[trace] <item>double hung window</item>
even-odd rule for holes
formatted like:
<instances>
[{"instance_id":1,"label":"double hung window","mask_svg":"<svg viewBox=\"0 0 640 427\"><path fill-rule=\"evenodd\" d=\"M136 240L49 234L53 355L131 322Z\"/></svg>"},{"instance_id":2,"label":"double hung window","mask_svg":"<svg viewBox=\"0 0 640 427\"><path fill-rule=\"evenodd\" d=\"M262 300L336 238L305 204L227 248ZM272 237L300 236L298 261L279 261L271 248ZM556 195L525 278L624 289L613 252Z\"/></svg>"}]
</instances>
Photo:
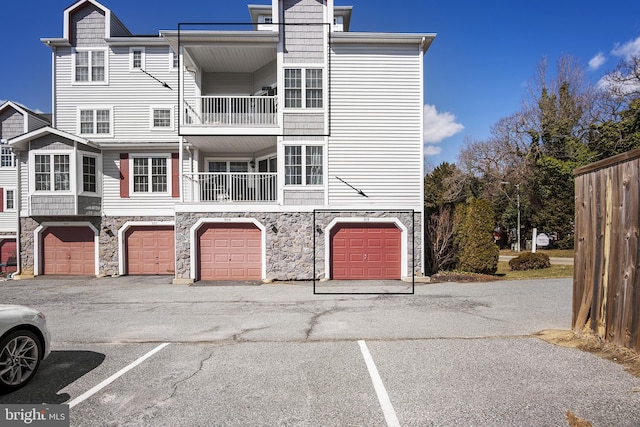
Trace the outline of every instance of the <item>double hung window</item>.
<instances>
[{"instance_id":1,"label":"double hung window","mask_svg":"<svg viewBox=\"0 0 640 427\"><path fill-rule=\"evenodd\" d=\"M111 109L79 109L79 122L80 134L85 135L107 135L111 134Z\"/></svg>"},{"instance_id":2,"label":"double hung window","mask_svg":"<svg viewBox=\"0 0 640 427\"><path fill-rule=\"evenodd\" d=\"M15 160L15 156L10 147L3 144L0 148L0 168L12 168L16 166Z\"/></svg>"},{"instance_id":3,"label":"double hung window","mask_svg":"<svg viewBox=\"0 0 640 427\"><path fill-rule=\"evenodd\" d=\"M285 185L323 185L323 146L285 146Z\"/></svg>"},{"instance_id":4,"label":"double hung window","mask_svg":"<svg viewBox=\"0 0 640 427\"><path fill-rule=\"evenodd\" d=\"M13 189L5 189L4 192L4 211L12 211L16 209L15 202L15 190Z\"/></svg>"},{"instance_id":5,"label":"double hung window","mask_svg":"<svg viewBox=\"0 0 640 427\"><path fill-rule=\"evenodd\" d=\"M173 122L172 118L173 114L173 110L172 107L155 107L151 106L151 129L173 129Z\"/></svg>"},{"instance_id":6,"label":"double hung window","mask_svg":"<svg viewBox=\"0 0 640 427\"><path fill-rule=\"evenodd\" d=\"M130 48L130 69L131 71L143 69L145 68L145 49L140 47Z\"/></svg>"},{"instance_id":7,"label":"double hung window","mask_svg":"<svg viewBox=\"0 0 640 427\"><path fill-rule=\"evenodd\" d=\"M312 68L304 69L296 68L284 69L285 99L285 108L323 108L323 70Z\"/></svg>"},{"instance_id":8,"label":"double hung window","mask_svg":"<svg viewBox=\"0 0 640 427\"><path fill-rule=\"evenodd\" d=\"M133 182L133 193L167 193L168 189L168 163L166 157L133 157L133 172L132 176Z\"/></svg>"},{"instance_id":9,"label":"double hung window","mask_svg":"<svg viewBox=\"0 0 640 427\"><path fill-rule=\"evenodd\" d=\"M36 154L34 157L35 183L35 191L70 191L70 156L67 154Z\"/></svg>"},{"instance_id":10,"label":"double hung window","mask_svg":"<svg viewBox=\"0 0 640 427\"><path fill-rule=\"evenodd\" d=\"M105 60L106 50L75 50L75 73L74 77L76 82L97 82L102 83L106 82L106 58Z\"/></svg>"}]
</instances>

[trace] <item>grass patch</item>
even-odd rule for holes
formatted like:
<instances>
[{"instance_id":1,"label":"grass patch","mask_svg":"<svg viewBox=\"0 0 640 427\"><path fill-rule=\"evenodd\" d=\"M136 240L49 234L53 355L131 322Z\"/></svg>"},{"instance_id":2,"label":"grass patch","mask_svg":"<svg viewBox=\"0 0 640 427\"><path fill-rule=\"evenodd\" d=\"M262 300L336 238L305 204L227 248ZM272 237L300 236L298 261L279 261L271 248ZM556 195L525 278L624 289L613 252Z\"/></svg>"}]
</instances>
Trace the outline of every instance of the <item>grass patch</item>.
<instances>
[{"instance_id":1,"label":"grass patch","mask_svg":"<svg viewBox=\"0 0 640 427\"><path fill-rule=\"evenodd\" d=\"M574 249L552 249L548 250L542 249L537 249L536 252L545 253L550 257L567 258L574 258ZM516 256L523 252L528 252L530 251L515 252L517 251L507 250L500 250L500 255L512 256Z\"/></svg>"},{"instance_id":2,"label":"grass patch","mask_svg":"<svg viewBox=\"0 0 640 427\"><path fill-rule=\"evenodd\" d=\"M556 265L552 264L550 268L520 271L511 271L508 262L499 262L496 274L492 275L479 274L459 271L441 271L431 276L431 281L435 283L442 282L484 282L500 280L515 280L536 279L559 278L568 278L573 277L573 265Z\"/></svg>"},{"instance_id":3,"label":"grass patch","mask_svg":"<svg viewBox=\"0 0 640 427\"><path fill-rule=\"evenodd\" d=\"M508 262L499 262L496 275L500 276L500 279L507 280L526 279L549 278L560 278L573 277L573 273L574 269L573 265L556 265L552 264L551 267L542 269L519 271L511 271Z\"/></svg>"}]
</instances>

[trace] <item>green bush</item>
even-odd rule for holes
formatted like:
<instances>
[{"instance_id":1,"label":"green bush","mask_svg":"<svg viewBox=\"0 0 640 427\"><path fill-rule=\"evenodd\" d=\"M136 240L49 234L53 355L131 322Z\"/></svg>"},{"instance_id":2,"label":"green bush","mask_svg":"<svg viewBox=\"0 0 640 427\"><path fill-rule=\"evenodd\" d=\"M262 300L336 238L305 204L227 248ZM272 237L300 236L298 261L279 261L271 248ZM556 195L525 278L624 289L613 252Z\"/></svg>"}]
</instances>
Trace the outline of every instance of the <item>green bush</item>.
<instances>
[{"instance_id":1,"label":"green bush","mask_svg":"<svg viewBox=\"0 0 640 427\"><path fill-rule=\"evenodd\" d=\"M549 256L544 253L535 253L527 252L521 254L514 258L509 261L509 265L512 271L519 271L549 268L550 264Z\"/></svg>"},{"instance_id":2,"label":"green bush","mask_svg":"<svg viewBox=\"0 0 640 427\"><path fill-rule=\"evenodd\" d=\"M489 201L481 199L471 199L465 209L456 209L456 214L459 219L458 223L462 222L456 229L456 240L460 248L458 264L458 270L483 274L495 274L498 265L499 249L493 240L494 218L494 212Z\"/></svg>"}]
</instances>

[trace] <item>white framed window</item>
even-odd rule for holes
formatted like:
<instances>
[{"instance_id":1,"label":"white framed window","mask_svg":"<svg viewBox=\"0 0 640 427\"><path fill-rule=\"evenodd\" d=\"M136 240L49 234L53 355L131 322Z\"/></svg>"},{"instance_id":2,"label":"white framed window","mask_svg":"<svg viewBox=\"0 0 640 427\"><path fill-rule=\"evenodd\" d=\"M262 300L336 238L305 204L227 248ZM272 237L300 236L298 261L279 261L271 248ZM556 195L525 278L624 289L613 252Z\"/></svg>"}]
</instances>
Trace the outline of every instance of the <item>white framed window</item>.
<instances>
[{"instance_id":1,"label":"white framed window","mask_svg":"<svg viewBox=\"0 0 640 427\"><path fill-rule=\"evenodd\" d=\"M169 184L169 178L171 175L169 157L166 155L150 155L146 156L133 156L131 159L131 194L166 194L170 191Z\"/></svg>"},{"instance_id":2,"label":"white framed window","mask_svg":"<svg viewBox=\"0 0 640 427\"><path fill-rule=\"evenodd\" d=\"M323 78L322 69L306 69L305 94L306 108L323 108Z\"/></svg>"},{"instance_id":3,"label":"white framed window","mask_svg":"<svg viewBox=\"0 0 640 427\"><path fill-rule=\"evenodd\" d=\"M33 162L34 192L68 192L72 189L70 166L70 155L59 153L32 153Z\"/></svg>"},{"instance_id":4,"label":"white framed window","mask_svg":"<svg viewBox=\"0 0 640 427\"><path fill-rule=\"evenodd\" d=\"M179 55L170 48L169 51L169 69L172 70L177 70L179 67Z\"/></svg>"},{"instance_id":5,"label":"white framed window","mask_svg":"<svg viewBox=\"0 0 640 427\"><path fill-rule=\"evenodd\" d=\"M153 130L172 130L174 126L173 122L174 122L173 106L151 106L150 113L150 128Z\"/></svg>"},{"instance_id":6,"label":"white framed window","mask_svg":"<svg viewBox=\"0 0 640 427\"><path fill-rule=\"evenodd\" d=\"M285 99L285 108L302 108L302 69L284 69Z\"/></svg>"},{"instance_id":7,"label":"white framed window","mask_svg":"<svg viewBox=\"0 0 640 427\"><path fill-rule=\"evenodd\" d=\"M106 49L93 49L75 48L73 55L73 82L83 84L87 83L106 84L108 81L108 62Z\"/></svg>"},{"instance_id":8,"label":"white framed window","mask_svg":"<svg viewBox=\"0 0 640 427\"><path fill-rule=\"evenodd\" d=\"M78 127L80 135L112 136L113 124L113 120L112 107L78 107Z\"/></svg>"},{"instance_id":9,"label":"white framed window","mask_svg":"<svg viewBox=\"0 0 640 427\"><path fill-rule=\"evenodd\" d=\"M10 147L6 144L6 140L0 140L0 168L4 169L7 168L15 168L16 162L15 155Z\"/></svg>"},{"instance_id":10,"label":"white framed window","mask_svg":"<svg viewBox=\"0 0 640 427\"><path fill-rule=\"evenodd\" d=\"M273 24L273 19L272 15L259 15L258 18L258 22L257 29L260 30L275 30L275 26Z\"/></svg>"},{"instance_id":11,"label":"white framed window","mask_svg":"<svg viewBox=\"0 0 640 427\"><path fill-rule=\"evenodd\" d=\"M15 189L11 188L5 188L4 191L4 211L15 211L16 209L16 194Z\"/></svg>"},{"instance_id":12,"label":"white framed window","mask_svg":"<svg viewBox=\"0 0 640 427\"><path fill-rule=\"evenodd\" d=\"M285 185L323 185L324 167L323 146L315 145L292 145L284 147Z\"/></svg>"},{"instance_id":13,"label":"white framed window","mask_svg":"<svg viewBox=\"0 0 640 427\"><path fill-rule=\"evenodd\" d=\"M129 50L130 60L129 65L130 63L130 71L134 71L142 69L145 69L145 47L131 47Z\"/></svg>"},{"instance_id":14,"label":"white framed window","mask_svg":"<svg viewBox=\"0 0 640 427\"><path fill-rule=\"evenodd\" d=\"M97 156L82 155L82 191L90 193L97 193Z\"/></svg>"},{"instance_id":15,"label":"white framed window","mask_svg":"<svg viewBox=\"0 0 640 427\"><path fill-rule=\"evenodd\" d=\"M285 104L285 108L323 108L323 70L319 68L284 68Z\"/></svg>"}]
</instances>

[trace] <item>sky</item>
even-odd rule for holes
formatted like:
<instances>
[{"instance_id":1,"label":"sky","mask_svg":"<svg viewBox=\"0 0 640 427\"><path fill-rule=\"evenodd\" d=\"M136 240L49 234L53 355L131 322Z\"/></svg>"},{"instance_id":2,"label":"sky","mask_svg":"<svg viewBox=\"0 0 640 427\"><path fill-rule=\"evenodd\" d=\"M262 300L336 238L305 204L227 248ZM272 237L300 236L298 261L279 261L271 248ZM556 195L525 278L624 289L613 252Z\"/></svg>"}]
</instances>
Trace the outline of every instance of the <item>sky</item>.
<instances>
[{"instance_id":1,"label":"sky","mask_svg":"<svg viewBox=\"0 0 640 427\"><path fill-rule=\"evenodd\" d=\"M567 54L577 59L584 68L587 79L595 84L626 55L640 52L640 2L636 0L617 0L605 3L600 0L460 0L456 1L412 0L335 0L335 5L353 5L351 31L363 31L438 34L425 56L424 115L425 163L428 169L445 161L454 163L465 139L484 140L489 137L491 127L501 119L519 111L540 62L546 58L552 76L557 59ZM0 2L0 100L13 100L35 111L49 113L51 109L51 51L39 39L63 36L63 10L72 4L72 0L25 0ZM270 0L100 0L135 34L155 34L164 29L176 29L179 22L249 22L248 3L270 4Z\"/></svg>"}]
</instances>

